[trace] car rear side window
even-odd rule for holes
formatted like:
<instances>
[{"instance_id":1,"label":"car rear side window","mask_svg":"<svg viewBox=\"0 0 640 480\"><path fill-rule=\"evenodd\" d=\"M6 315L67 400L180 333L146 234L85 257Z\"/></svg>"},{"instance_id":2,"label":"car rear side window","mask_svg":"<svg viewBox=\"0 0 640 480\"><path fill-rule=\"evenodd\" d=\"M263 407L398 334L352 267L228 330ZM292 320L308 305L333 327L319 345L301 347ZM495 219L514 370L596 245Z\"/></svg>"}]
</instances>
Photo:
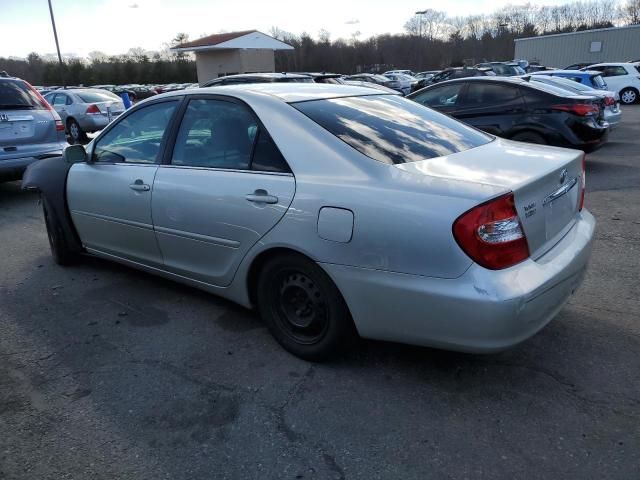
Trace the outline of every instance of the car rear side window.
<instances>
[{"instance_id":1,"label":"car rear side window","mask_svg":"<svg viewBox=\"0 0 640 480\"><path fill-rule=\"evenodd\" d=\"M371 96L349 97L301 102L290 104L295 108L355 149L375 160L391 164L413 162L456 153L491 142L492 137L448 117L409 100L395 96L379 95Z\"/></svg>"},{"instance_id":2,"label":"car rear side window","mask_svg":"<svg viewBox=\"0 0 640 480\"><path fill-rule=\"evenodd\" d=\"M448 84L444 84L440 86L433 87L412 97L412 100L429 107L438 108L455 107L461 91L464 85L461 81Z\"/></svg>"},{"instance_id":3,"label":"car rear side window","mask_svg":"<svg viewBox=\"0 0 640 480\"><path fill-rule=\"evenodd\" d=\"M602 76L600 75L596 75L591 77L591 81L592 85L596 88L602 88L606 85L604 80Z\"/></svg>"},{"instance_id":4,"label":"car rear side window","mask_svg":"<svg viewBox=\"0 0 640 480\"><path fill-rule=\"evenodd\" d=\"M164 135L178 103L177 101L168 101L142 107L116 122L103 136L98 139L93 151L93 160L97 162L124 163L141 163L150 164L159 162L160 148Z\"/></svg>"},{"instance_id":5,"label":"car rear side window","mask_svg":"<svg viewBox=\"0 0 640 480\"><path fill-rule=\"evenodd\" d=\"M461 106L466 108L479 107L484 107L496 105L503 105L517 103L522 101L517 87L506 85L502 83L486 82L474 82L469 82L467 90L461 103Z\"/></svg>"},{"instance_id":6,"label":"car rear side window","mask_svg":"<svg viewBox=\"0 0 640 480\"><path fill-rule=\"evenodd\" d=\"M257 121L251 113L245 106L232 102L210 99L196 99L190 101L184 115L178 132L172 157L172 164L185 166L244 170L249 168L253 146L258 128Z\"/></svg>"},{"instance_id":7,"label":"car rear side window","mask_svg":"<svg viewBox=\"0 0 640 480\"><path fill-rule=\"evenodd\" d=\"M23 81L10 79L8 80L2 79L0 82L0 109L45 109L46 107L31 88Z\"/></svg>"}]
</instances>

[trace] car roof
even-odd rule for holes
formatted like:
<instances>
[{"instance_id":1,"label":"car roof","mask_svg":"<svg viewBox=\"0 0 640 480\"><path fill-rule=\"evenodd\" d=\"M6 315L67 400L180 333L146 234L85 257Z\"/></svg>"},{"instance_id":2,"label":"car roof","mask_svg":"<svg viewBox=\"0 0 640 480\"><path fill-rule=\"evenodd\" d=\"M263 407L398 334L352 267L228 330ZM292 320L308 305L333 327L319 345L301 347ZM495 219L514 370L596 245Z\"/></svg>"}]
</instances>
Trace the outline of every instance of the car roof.
<instances>
[{"instance_id":1,"label":"car roof","mask_svg":"<svg viewBox=\"0 0 640 480\"><path fill-rule=\"evenodd\" d=\"M486 82L507 83L522 86L526 86L535 89L544 91L547 93L558 95L558 92L551 92L546 88L540 87L538 83L533 84L527 80L528 75L520 77L493 77L489 76L471 77L449 80L426 87L428 89L448 84L463 82ZM571 92L564 96L581 97L588 97L588 95L583 95L571 94Z\"/></svg>"},{"instance_id":2,"label":"car roof","mask_svg":"<svg viewBox=\"0 0 640 480\"><path fill-rule=\"evenodd\" d=\"M229 75L210 80L210 81L234 78L271 78L275 79L280 78L309 78L309 75L296 73L286 73L270 72L268 73L250 73Z\"/></svg>"},{"instance_id":3,"label":"car roof","mask_svg":"<svg viewBox=\"0 0 640 480\"><path fill-rule=\"evenodd\" d=\"M601 63L597 63L589 65L590 66L610 66L629 65L633 65L633 63L631 62L603 62Z\"/></svg>"},{"instance_id":4,"label":"car roof","mask_svg":"<svg viewBox=\"0 0 640 480\"><path fill-rule=\"evenodd\" d=\"M603 72L587 70L586 71L580 70L572 70L558 69L556 70L547 70L539 72L535 72L536 75L555 74L580 75L601 75Z\"/></svg>"},{"instance_id":5,"label":"car roof","mask_svg":"<svg viewBox=\"0 0 640 480\"><path fill-rule=\"evenodd\" d=\"M389 95L389 93L376 89L349 85L306 83L279 83L263 83L240 85L233 85L210 87L203 87L198 89L170 92L153 97L155 99L169 96L192 95L200 95L206 93L221 95L225 94L248 100L253 97L268 95L279 99L287 103L356 96Z\"/></svg>"}]
</instances>

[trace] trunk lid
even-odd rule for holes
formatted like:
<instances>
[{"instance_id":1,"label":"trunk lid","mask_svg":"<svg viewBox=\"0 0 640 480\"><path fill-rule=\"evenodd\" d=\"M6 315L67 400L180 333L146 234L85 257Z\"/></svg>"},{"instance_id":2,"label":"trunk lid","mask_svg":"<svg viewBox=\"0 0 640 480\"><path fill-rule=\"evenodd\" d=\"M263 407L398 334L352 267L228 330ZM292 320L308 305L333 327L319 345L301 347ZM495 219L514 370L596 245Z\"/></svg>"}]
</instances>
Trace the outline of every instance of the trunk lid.
<instances>
[{"instance_id":1,"label":"trunk lid","mask_svg":"<svg viewBox=\"0 0 640 480\"><path fill-rule=\"evenodd\" d=\"M537 259L552 247L570 230L578 214L581 183L583 151L521 143L498 138L488 144L451 155L415 162L395 165L400 169L413 173L497 186L514 193L515 204L528 244L531 257Z\"/></svg>"}]
</instances>

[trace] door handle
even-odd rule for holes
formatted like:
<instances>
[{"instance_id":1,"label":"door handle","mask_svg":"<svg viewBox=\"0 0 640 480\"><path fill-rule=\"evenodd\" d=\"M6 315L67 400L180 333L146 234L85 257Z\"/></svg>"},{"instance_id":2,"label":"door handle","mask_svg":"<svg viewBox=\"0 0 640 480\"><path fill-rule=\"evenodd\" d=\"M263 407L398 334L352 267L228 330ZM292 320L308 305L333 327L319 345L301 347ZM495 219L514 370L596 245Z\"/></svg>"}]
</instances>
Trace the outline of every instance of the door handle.
<instances>
[{"instance_id":1,"label":"door handle","mask_svg":"<svg viewBox=\"0 0 640 480\"><path fill-rule=\"evenodd\" d=\"M129 186L132 190L139 191L149 191L151 187L147 184L144 184L142 180L141 179L137 179L134 183L129 185Z\"/></svg>"},{"instance_id":2,"label":"door handle","mask_svg":"<svg viewBox=\"0 0 640 480\"><path fill-rule=\"evenodd\" d=\"M276 204L279 200L277 196L269 195L267 191L263 189L258 189L252 194L247 194L245 197L247 201L258 203Z\"/></svg>"}]
</instances>

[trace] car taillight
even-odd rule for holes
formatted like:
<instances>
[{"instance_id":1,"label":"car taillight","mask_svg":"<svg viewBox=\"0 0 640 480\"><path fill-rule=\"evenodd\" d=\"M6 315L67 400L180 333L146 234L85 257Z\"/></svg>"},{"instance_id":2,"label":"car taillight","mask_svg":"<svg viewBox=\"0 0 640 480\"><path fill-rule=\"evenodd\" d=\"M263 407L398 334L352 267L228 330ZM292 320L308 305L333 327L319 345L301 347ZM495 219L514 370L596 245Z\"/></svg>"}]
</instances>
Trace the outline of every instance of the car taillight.
<instances>
[{"instance_id":1,"label":"car taillight","mask_svg":"<svg viewBox=\"0 0 640 480\"><path fill-rule=\"evenodd\" d=\"M616 103L614 97L608 96L606 97L604 102L605 106L610 106L615 104Z\"/></svg>"},{"instance_id":2,"label":"car taillight","mask_svg":"<svg viewBox=\"0 0 640 480\"><path fill-rule=\"evenodd\" d=\"M564 104L551 106L552 110L556 110L569 112L581 116L586 116L599 113L599 109L597 105L576 103L577 104Z\"/></svg>"},{"instance_id":3,"label":"car taillight","mask_svg":"<svg viewBox=\"0 0 640 480\"><path fill-rule=\"evenodd\" d=\"M55 125L56 131L64 131L65 129L63 122L59 119L55 119Z\"/></svg>"},{"instance_id":4,"label":"car taillight","mask_svg":"<svg viewBox=\"0 0 640 480\"><path fill-rule=\"evenodd\" d=\"M86 113L89 114L100 114L101 112L97 106L98 105L92 104L87 108Z\"/></svg>"},{"instance_id":5,"label":"car taillight","mask_svg":"<svg viewBox=\"0 0 640 480\"><path fill-rule=\"evenodd\" d=\"M496 270L510 267L528 258L529 254L528 245L514 203L514 196L512 192L477 206L471 209L457 218L453 225L453 234L456 241L461 248L473 261L486 268Z\"/></svg>"},{"instance_id":6,"label":"car taillight","mask_svg":"<svg viewBox=\"0 0 640 480\"><path fill-rule=\"evenodd\" d=\"M44 98L32 85L25 81L25 83L28 87L36 96L39 100L44 108L47 110L53 111L53 109L51 106Z\"/></svg>"},{"instance_id":7,"label":"car taillight","mask_svg":"<svg viewBox=\"0 0 640 480\"><path fill-rule=\"evenodd\" d=\"M585 200L586 178L586 155L583 153L582 160L581 184L581 189L579 197L579 202L578 207L580 212L583 209Z\"/></svg>"}]
</instances>

